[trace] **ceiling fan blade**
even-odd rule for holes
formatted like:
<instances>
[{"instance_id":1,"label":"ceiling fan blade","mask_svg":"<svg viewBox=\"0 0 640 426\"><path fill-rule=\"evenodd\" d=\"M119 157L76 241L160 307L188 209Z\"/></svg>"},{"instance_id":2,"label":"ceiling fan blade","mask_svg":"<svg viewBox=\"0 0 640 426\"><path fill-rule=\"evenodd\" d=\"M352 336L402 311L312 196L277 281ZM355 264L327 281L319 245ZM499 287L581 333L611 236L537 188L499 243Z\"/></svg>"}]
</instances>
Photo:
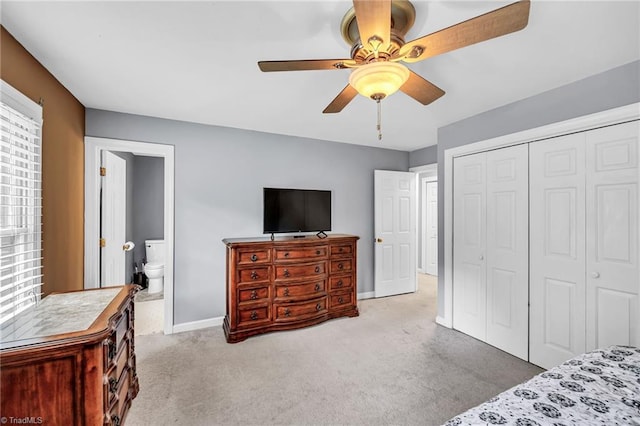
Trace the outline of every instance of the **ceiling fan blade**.
<instances>
[{"instance_id":1,"label":"ceiling fan blade","mask_svg":"<svg viewBox=\"0 0 640 426\"><path fill-rule=\"evenodd\" d=\"M522 0L444 29L409 42L402 46L398 56L406 62L415 62L444 53L460 48L518 31L526 27L528 23L530 4L530 0Z\"/></svg>"},{"instance_id":2,"label":"ceiling fan blade","mask_svg":"<svg viewBox=\"0 0 640 426\"><path fill-rule=\"evenodd\" d=\"M362 45L367 49L372 50L377 50L378 45L386 46L390 44L391 10L391 0L354 0L353 3L359 32ZM376 44L375 40L371 43L374 36L380 39Z\"/></svg>"},{"instance_id":3,"label":"ceiling fan blade","mask_svg":"<svg viewBox=\"0 0 640 426\"><path fill-rule=\"evenodd\" d=\"M427 105L436 100L445 94L443 90L431 83L412 71L411 71L408 79L400 88L401 91L424 105Z\"/></svg>"},{"instance_id":4,"label":"ceiling fan blade","mask_svg":"<svg viewBox=\"0 0 640 426\"><path fill-rule=\"evenodd\" d=\"M271 61L259 61L258 65L261 71L265 72L284 71L320 70L340 69L353 67L358 64L352 59L316 59L314 60L293 60Z\"/></svg>"},{"instance_id":5,"label":"ceiling fan blade","mask_svg":"<svg viewBox=\"0 0 640 426\"><path fill-rule=\"evenodd\" d=\"M357 90L348 84L338 95L323 111L323 113L338 113L358 94Z\"/></svg>"}]
</instances>

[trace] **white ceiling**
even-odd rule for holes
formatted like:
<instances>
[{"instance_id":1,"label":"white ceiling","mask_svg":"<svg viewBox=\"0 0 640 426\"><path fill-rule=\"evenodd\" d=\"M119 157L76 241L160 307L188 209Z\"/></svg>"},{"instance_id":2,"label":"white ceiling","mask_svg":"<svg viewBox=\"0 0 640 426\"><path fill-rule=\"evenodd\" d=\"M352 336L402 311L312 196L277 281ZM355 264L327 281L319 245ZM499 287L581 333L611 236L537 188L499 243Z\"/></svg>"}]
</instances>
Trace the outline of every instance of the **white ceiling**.
<instances>
[{"instance_id":1,"label":"white ceiling","mask_svg":"<svg viewBox=\"0 0 640 426\"><path fill-rule=\"evenodd\" d=\"M349 70L261 73L256 65L257 60L348 58L350 47L341 39L339 27L342 17L352 4L348 1L216 1L176 2L158 1L124 2L107 1L73 2L1 1L1 24L86 107L297 136L410 151L435 144L438 127L640 59L640 1L532 1L529 25L522 31L407 66L447 92L442 98L425 107L400 92L382 101L383 141L377 141L375 102L358 95L340 114L321 114L323 110L347 83ZM407 41L511 3L507 1L439 1L413 1L417 13L415 25L406 36Z\"/></svg>"}]
</instances>

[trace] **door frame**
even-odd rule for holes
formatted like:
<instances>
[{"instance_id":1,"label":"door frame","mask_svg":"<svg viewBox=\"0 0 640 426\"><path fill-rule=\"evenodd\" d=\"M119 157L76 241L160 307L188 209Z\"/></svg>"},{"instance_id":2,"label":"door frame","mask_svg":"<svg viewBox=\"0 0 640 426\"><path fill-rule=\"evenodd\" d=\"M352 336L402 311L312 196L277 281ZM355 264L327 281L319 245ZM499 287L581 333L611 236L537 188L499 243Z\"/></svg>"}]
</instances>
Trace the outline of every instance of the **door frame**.
<instances>
[{"instance_id":1,"label":"door frame","mask_svg":"<svg viewBox=\"0 0 640 426\"><path fill-rule=\"evenodd\" d=\"M85 207L84 248L84 289L99 288L99 260L100 250L99 246L100 206L99 194L100 187L99 171L101 150L124 152L128 152L138 155L164 158L164 238L165 242L164 291L164 334L170 334L174 333L174 189L175 173L174 146L161 144L93 137L86 136L85 141L85 196L84 203Z\"/></svg>"},{"instance_id":2,"label":"door frame","mask_svg":"<svg viewBox=\"0 0 640 426\"><path fill-rule=\"evenodd\" d=\"M578 132L640 119L640 102L629 105L579 117L572 119L485 140L445 150L443 168L444 180L443 184L444 192L444 233L438 238L444 238L444 266L443 270L444 278L443 283L444 311L437 314L436 321L439 325L452 329L453 303L453 282L452 278L453 270L453 158L484 151L543 140L571 133ZM640 150L638 150L640 159Z\"/></svg>"},{"instance_id":3,"label":"door frame","mask_svg":"<svg viewBox=\"0 0 640 426\"><path fill-rule=\"evenodd\" d=\"M425 273L423 266L424 249L420 253L420 249L424 247L424 235L423 224L426 220L426 215L425 208L426 198L423 187L426 182L437 181L438 166L437 163L419 166L409 168L409 171L416 173L416 228L421 232L417 232L421 245L416 244L416 259L420 259L420 268L417 268L417 272L421 273Z\"/></svg>"},{"instance_id":4,"label":"door frame","mask_svg":"<svg viewBox=\"0 0 640 426\"><path fill-rule=\"evenodd\" d=\"M430 198L428 194L428 186L435 184L437 193L437 177L422 178L423 191L422 194L423 199L421 200L422 210L422 215L421 222L424 226L421 230L422 252L421 264L423 273L429 274L425 266L428 260L428 252L429 254L428 246L427 229L429 229L431 224L428 216L428 199ZM437 277L437 263L436 266L436 273L431 275ZM435 225L437 230L437 216L436 218ZM436 213L437 211L437 195L436 197ZM437 243L436 245L436 252L437 250Z\"/></svg>"}]
</instances>

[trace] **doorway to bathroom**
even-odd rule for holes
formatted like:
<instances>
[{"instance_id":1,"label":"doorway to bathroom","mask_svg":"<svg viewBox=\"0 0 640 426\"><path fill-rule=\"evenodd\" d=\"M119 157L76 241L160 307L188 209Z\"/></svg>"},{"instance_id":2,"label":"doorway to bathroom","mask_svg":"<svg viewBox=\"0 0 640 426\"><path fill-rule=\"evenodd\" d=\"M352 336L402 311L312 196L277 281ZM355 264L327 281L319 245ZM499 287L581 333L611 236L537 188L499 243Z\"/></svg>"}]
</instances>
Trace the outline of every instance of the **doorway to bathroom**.
<instances>
[{"instance_id":1,"label":"doorway to bathroom","mask_svg":"<svg viewBox=\"0 0 640 426\"><path fill-rule=\"evenodd\" d=\"M86 137L85 142L85 289L118 284L105 281L105 276L116 276L119 284L134 282L139 283L143 272L152 277L150 289L147 280L141 282L146 287L136 297L136 334L147 334L162 331L166 334L173 333L173 257L174 201L173 197L174 177L174 146L138 142ZM108 175L110 170L101 170L102 158L106 154L124 165L111 172L122 174L117 178L112 177L118 184L112 192L109 187L103 189L101 172ZM112 235L111 247L116 248L109 253L102 247L110 242L101 239L104 234ZM104 267L116 264L115 273L104 274ZM105 221L105 214L120 217ZM112 228L122 228L114 233ZM157 276L162 277L159 285Z\"/></svg>"}]
</instances>

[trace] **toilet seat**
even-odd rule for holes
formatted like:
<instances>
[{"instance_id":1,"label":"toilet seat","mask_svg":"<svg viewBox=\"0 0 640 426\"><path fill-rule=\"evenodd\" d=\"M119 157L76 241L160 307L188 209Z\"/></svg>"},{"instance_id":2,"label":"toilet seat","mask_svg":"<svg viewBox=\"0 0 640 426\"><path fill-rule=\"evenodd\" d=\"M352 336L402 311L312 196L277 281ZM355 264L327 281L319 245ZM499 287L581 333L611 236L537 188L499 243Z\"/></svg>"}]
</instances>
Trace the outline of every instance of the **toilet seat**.
<instances>
[{"instance_id":1,"label":"toilet seat","mask_svg":"<svg viewBox=\"0 0 640 426\"><path fill-rule=\"evenodd\" d=\"M151 262L153 263L148 263L144 265L144 269L147 270L154 270L161 269L165 266L164 265L163 263L155 263Z\"/></svg>"}]
</instances>

